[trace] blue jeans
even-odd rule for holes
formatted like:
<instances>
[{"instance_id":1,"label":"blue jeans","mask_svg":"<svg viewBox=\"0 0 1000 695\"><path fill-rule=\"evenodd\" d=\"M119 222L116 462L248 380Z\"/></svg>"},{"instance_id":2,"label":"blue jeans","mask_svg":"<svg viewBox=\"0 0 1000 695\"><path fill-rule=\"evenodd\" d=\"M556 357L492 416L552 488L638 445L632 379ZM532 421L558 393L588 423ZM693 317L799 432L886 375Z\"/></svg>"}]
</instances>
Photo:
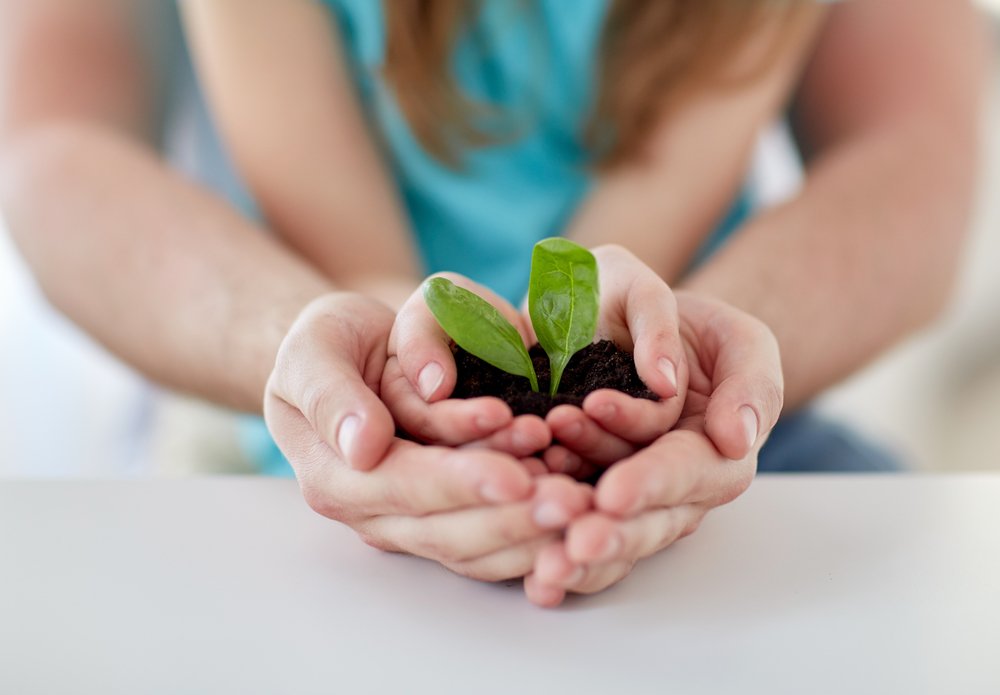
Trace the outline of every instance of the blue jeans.
<instances>
[{"instance_id":1,"label":"blue jeans","mask_svg":"<svg viewBox=\"0 0 1000 695\"><path fill-rule=\"evenodd\" d=\"M906 469L895 456L883 447L867 440L844 426L828 421L808 408L782 418L773 430L769 439L761 451L758 463L758 472L792 473L803 472L901 472Z\"/></svg>"}]
</instances>

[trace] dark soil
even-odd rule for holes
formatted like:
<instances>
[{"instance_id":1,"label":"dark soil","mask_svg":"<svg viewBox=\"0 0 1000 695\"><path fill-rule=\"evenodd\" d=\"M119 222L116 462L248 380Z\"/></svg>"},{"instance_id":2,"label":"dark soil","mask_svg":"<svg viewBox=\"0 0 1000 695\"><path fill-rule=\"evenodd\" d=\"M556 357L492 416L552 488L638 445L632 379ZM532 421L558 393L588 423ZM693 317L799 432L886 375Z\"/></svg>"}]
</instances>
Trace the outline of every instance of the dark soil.
<instances>
[{"instance_id":1,"label":"dark soil","mask_svg":"<svg viewBox=\"0 0 1000 695\"><path fill-rule=\"evenodd\" d=\"M492 366L458 347L454 347L458 378L452 398L470 398L484 396L496 396L508 403L515 415L534 414L543 417L553 408L561 404L581 405L586 395L595 390L607 388L616 389L634 397L659 401L659 396L647 388L636 372L632 354L621 349L611 341L603 340L585 348L573 356L563 374L559 391L555 397L548 396L550 373L548 359L543 349L537 344L529 350L539 382L540 393L532 392L528 379L509 374Z\"/></svg>"}]
</instances>

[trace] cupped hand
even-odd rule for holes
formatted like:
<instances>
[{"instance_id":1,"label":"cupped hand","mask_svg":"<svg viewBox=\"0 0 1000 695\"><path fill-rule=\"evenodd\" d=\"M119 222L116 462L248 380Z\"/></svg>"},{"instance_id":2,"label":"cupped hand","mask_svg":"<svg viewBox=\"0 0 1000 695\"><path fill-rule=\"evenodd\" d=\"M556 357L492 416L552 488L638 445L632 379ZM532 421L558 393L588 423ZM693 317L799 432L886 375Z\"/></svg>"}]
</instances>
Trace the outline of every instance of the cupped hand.
<instances>
[{"instance_id":1,"label":"cupped hand","mask_svg":"<svg viewBox=\"0 0 1000 695\"><path fill-rule=\"evenodd\" d=\"M676 304L671 290L655 273L624 248L606 245L593 250L598 263L601 297L597 337L609 339L634 355L638 375L661 398L659 402L635 398L608 388L590 394L580 407L562 405L549 413L544 424L535 416L514 417L505 403L496 398L450 399L457 377L450 339L428 309L420 291L416 292L399 312L389 343L389 358L383 380L383 397L402 428L422 441L439 444L485 446L523 457L542 450L548 469L583 479L597 469L631 454L671 428L680 415L688 380L685 354L678 330ZM527 346L536 342L526 307L520 312L494 293L462 276L445 274L448 279L488 300L518 329ZM559 443L549 448L553 434Z\"/></svg>"},{"instance_id":2,"label":"cupped hand","mask_svg":"<svg viewBox=\"0 0 1000 695\"><path fill-rule=\"evenodd\" d=\"M457 450L416 444L396 438L394 420L378 395L387 357L387 343L395 316L386 306L358 295L343 293L318 298L303 311L282 343L265 394L264 411L269 430L294 469L306 500L315 511L351 526L368 544L386 550L407 552L433 559L462 574L489 581L523 576L533 565L539 548L559 537L569 520L592 507L592 491L564 476L546 474L533 478L523 463L509 455L484 449Z\"/></svg>"},{"instance_id":3,"label":"cupped hand","mask_svg":"<svg viewBox=\"0 0 1000 695\"><path fill-rule=\"evenodd\" d=\"M612 465L597 483L594 500L595 510L572 521L563 540L554 541L540 551L533 572L525 580L525 592L533 603L546 606L558 605L568 592L593 594L625 578L637 561L659 551L697 528L707 511L735 499L749 486L755 473L758 452L778 418L782 405L783 383L778 345L771 331L760 321L720 301L687 293L677 293L680 326L691 374L682 416L676 427L642 450Z\"/></svg>"},{"instance_id":4,"label":"cupped hand","mask_svg":"<svg viewBox=\"0 0 1000 695\"><path fill-rule=\"evenodd\" d=\"M427 444L474 447L498 450L523 459L547 448L551 442L551 431L542 418L532 415L514 416L506 403L495 397L460 399L449 398L457 382L457 372L449 336L441 328L425 302L421 286L401 307L388 341L388 358L382 380L382 397L401 428L411 436ZM506 301L488 289L463 276L452 273L441 273L434 277L443 277L483 298L499 310L518 331L527 345L534 343L534 335L526 318ZM547 470L539 463L532 462L531 471L542 472Z\"/></svg>"},{"instance_id":5,"label":"cupped hand","mask_svg":"<svg viewBox=\"0 0 1000 695\"><path fill-rule=\"evenodd\" d=\"M661 398L659 402L632 397L614 389L602 389L587 395L581 408L567 405L554 408L546 418L557 444L544 453L548 469L585 480L604 467L629 456L670 430L677 422L681 414L688 386L688 364L679 329L677 304L672 290L656 273L625 248L607 244L593 250L599 268L600 306L597 337L612 340L617 346L632 353L638 375L649 388Z\"/></svg>"}]
</instances>

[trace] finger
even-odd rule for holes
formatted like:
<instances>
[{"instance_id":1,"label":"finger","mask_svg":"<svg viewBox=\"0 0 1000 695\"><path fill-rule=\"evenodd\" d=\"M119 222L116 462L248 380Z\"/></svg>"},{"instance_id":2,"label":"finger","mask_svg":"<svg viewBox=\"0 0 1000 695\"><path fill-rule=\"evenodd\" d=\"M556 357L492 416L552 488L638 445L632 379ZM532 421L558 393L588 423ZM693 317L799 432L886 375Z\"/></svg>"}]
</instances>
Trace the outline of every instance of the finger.
<instances>
[{"instance_id":1,"label":"finger","mask_svg":"<svg viewBox=\"0 0 1000 695\"><path fill-rule=\"evenodd\" d=\"M408 379L404 376L397 357L390 357L385 367L382 382L381 396L400 427L412 436L427 443L456 446L488 436L510 424L513 418L510 408L498 398L450 399L429 403L416 392Z\"/></svg>"},{"instance_id":2,"label":"finger","mask_svg":"<svg viewBox=\"0 0 1000 695\"><path fill-rule=\"evenodd\" d=\"M423 299L422 286L403 306L397 315L389 341L389 354L397 357L403 374L420 396L427 402L433 402L447 397L454 389L456 381L456 369L451 347L452 341L440 326ZM435 276L447 278L459 286L474 292L496 307L523 335L522 322L516 310L507 302L491 291L460 275L448 273Z\"/></svg>"},{"instance_id":3,"label":"finger","mask_svg":"<svg viewBox=\"0 0 1000 695\"><path fill-rule=\"evenodd\" d=\"M731 459L741 459L762 443L779 418L783 402L783 381L780 357L777 342L770 330L754 319L752 324L743 330L739 338L726 341L720 349L713 374L714 387L708 403L705 418L705 428L708 435L722 454Z\"/></svg>"},{"instance_id":4,"label":"finger","mask_svg":"<svg viewBox=\"0 0 1000 695\"><path fill-rule=\"evenodd\" d=\"M550 472L542 460L536 457L525 457L521 459L521 463L532 477L537 477L545 475Z\"/></svg>"},{"instance_id":5,"label":"finger","mask_svg":"<svg viewBox=\"0 0 1000 695\"><path fill-rule=\"evenodd\" d=\"M576 454L580 459L600 464L605 464L617 461L634 453L636 447L599 426L578 407L567 405L555 407L546 417L546 421L551 429L554 437L562 446Z\"/></svg>"},{"instance_id":6,"label":"finger","mask_svg":"<svg viewBox=\"0 0 1000 695\"><path fill-rule=\"evenodd\" d=\"M566 552L564 542L560 541L546 546L539 551L535 564L533 574L533 581L539 585L563 589L569 585L575 584L583 579L585 575L584 567L572 562Z\"/></svg>"},{"instance_id":7,"label":"finger","mask_svg":"<svg viewBox=\"0 0 1000 695\"><path fill-rule=\"evenodd\" d=\"M604 589L619 581L629 573L634 565L634 561L614 561L609 563L590 566L576 563L567 555L564 543L555 543L543 547L539 552L532 575L531 590L542 598L557 596L557 591L577 593L595 593Z\"/></svg>"},{"instance_id":8,"label":"finger","mask_svg":"<svg viewBox=\"0 0 1000 695\"><path fill-rule=\"evenodd\" d=\"M558 445L551 445L543 454L544 464L548 470L554 473L564 474L579 479L578 473L580 472L584 465L582 458L565 447Z\"/></svg>"},{"instance_id":9,"label":"finger","mask_svg":"<svg viewBox=\"0 0 1000 695\"><path fill-rule=\"evenodd\" d=\"M552 441L551 431L546 422L536 415L524 415L515 417L509 425L483 438L466 444L466 448L486 448L506 453L519 458L528 456L546 449Z\"/></svg>"},{"instance_id":10,"label":"finger","mask_svg":"<svg viewBox=\"0 0 1000 695\"><path fill-rule=\"evenodd\" d=\"M463 576L482 581L494 582L523 577L531 571L539 550L559 538L559 533L549 532L541 536L521 544L505 548L489 555L469 561L444 564L449 569Z\"/></svg>"},{"instance_id":11,"label":"finger","mask_svg":"<svg viewBox=\"0 0 1000 695\"><path fill-rule=\"evenodd\" d=\"M276 365L267 387L268 399L277 398L301 413L311 428L328 447L352 467L359 470L369 470L380 461L393 440L395 424L388 410L376 393L385 361L385 350L376 345L376 336L382 329L373 327L370 335L359 337L352 333L354 329L339 321L307 322L301 328L293 329L282 343L276 358Z\"/></svg>"},{"instance_id":12,"label":"finger","mask_svg":"<svg viewBox=\"0 0 1000 695\"><path fill-rule=\"evenodd\" d=\"M612 466L604 473L595 490L595 505L597 509L620 517L630 517L648 509L698 503L713 507L731 501L749 486L755 472L755 460L752 456L737 462L723 458L703 432L683 426L668 433L646 448Z\"/></svg>"},{"instance_id":13,"label":"finger","mask_svg":"<svg viewBox=\"0 0 1000 695\"><path fill-rule=\"evenodd\" d=\"M670 399L684 392L687 382L687 369L683 344L680 338L677 304L673 293L665 282L652 270L624 248L612 245L599 247L593 251L601 266L602 313L604 317L604 327L618 344L632 350L637 372L645 384L664 399Z\"/></svg>"},{"instance_id":14,"label":"finger","mask_svg":"<svg viewBox=\"0 0 1000 695\"><path fill-rule=\"evenodd\" d=\"M586 481L592 483L592 478L600 471L604 471L604 467L585 460L573 452L558 445L551 446L544 452L543 457L547 470L553 473L561 473L569 476L578 481Z\"/></svg>"},{"instance_id":15,"label":"finger","mask_svg":"<svg viewBox=\"0 0 1000 695\"><path fill-rule=\"evenodd\" d=\"M634 561L647 557L661 550L695 529L704 514L704 508L696 505L683 506L656 509L645 512L631 519L619 520L600 513L591 513L574 520L567 531L565 545L568 561L580 565L595 565Z\"/></svg>"},{"instance_id":16,"label":"finger","mask_svg":"<svg viewBox=\"0 0 1000 695\"><path fill-rule=\"evenodd\" d=\"M524 579L524 588L525 594L530 602L540 607L553 608L561 604L564 599L566 594L565 590L553 585L545 584L538 580L534 573L528 573Z\"/></svg>"},{"instance_id":17,"label":"finger","mask_svg":"<svg viewBox=\"0 0 1000 695\"><path fill-rule=\"evenodd\" d=\"M636 445L645 445L667 432L676 424L683 404L681 400L676 398L658 402L640 398L635 398L621 392L610 389L603 389L593 392L586 397L582 405L584 413L597 423L603 431L614 435L624 442ZM630 446L630 451L612 460L618 460L634 452L635 446Z\"/></svg>"},{"instance_id":18,"label":"finger","mask_svg":"<svg viewBox=\"0 0 1000 695\"><path fill-rule=\"evenodd\" d=\"M314 482L322 494L334 500L347 501L358 516L402 515L416 516L480 505L516 502L528 499L534 490L534 480L518 459L500 453L483 450L455 450L395 440L381 464L371 471L360 472L332 465L326 467L324 480Z\"/></svg>"},{"instance_id":19,"label":"finger","mask_svg":"<svg viewBox=\"0 0 1000 695\"><path fill-rule=\"evenodd\" d=\"M705 413L705 430L719 451L730 459L740 459L761 445L777 420L783 403L783 380L779 347L773 333L759 320L729 305L686 292L678 294L678 301L683 312L697 330L702 362L710 366L706 371L711 380L709 401Z\"/></svg>"},{"instance_id":20,"label":"finger","mask_svg":"<svg viewBox=\"0 0 1000 695\"><path fill-rule=\"evenodd\" d=\"M547 476L538 479L534 496L526 502L492 506L483 506L417 517L393 515L373 518L365 526L365 534L387 541L392 545L412 554L446 563L468 562L549 534L554 530L563 530L569 522L590 508L591 492L587 487L564 476Z\"/></svg>"}]
</instances>

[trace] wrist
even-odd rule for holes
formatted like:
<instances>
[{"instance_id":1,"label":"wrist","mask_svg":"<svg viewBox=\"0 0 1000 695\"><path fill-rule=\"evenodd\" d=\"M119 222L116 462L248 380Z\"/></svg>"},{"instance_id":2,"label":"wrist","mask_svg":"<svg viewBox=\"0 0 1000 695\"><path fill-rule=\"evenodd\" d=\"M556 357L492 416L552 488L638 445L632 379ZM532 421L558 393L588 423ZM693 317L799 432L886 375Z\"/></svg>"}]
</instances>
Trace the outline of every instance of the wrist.
<instances>
[{"instance_id":1,"label":"wrist","mask_svg":"<svg viewBox=\"0 0 1000 695\"><path fill-rule=\"evenodd\" d=\"M401 307L420 286L421 280L414 277L395 275L365 275L347 278L339 284L342 291L355 293L382 303L388 307L394 312L398 312Z\"/></svg>"}]
</instances>

